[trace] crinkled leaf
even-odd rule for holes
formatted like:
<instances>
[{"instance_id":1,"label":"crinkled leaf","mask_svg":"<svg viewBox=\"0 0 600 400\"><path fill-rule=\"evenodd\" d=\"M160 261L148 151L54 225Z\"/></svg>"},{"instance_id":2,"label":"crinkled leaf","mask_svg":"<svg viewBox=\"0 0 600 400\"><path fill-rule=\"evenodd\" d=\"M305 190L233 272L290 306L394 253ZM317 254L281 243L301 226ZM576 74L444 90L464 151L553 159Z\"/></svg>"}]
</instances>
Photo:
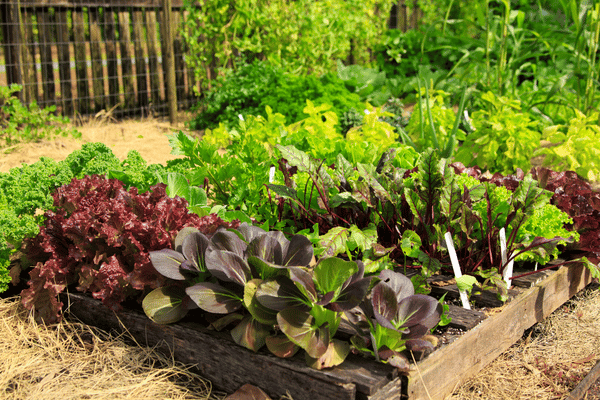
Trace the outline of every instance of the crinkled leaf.
<instances>
[{"instance_id":1,"label":"crinkled leaf","mask_svg":"<svg viewBox=\"0 0 600 400\"><path fill-rule=\"evenodd\" d=\"M317 165L313 162L308 154L298 149L291 145L287 146L278 145L276 146L281 153L283 158L285 158L290 166L298 167L298 170L304 172L310 172L316 170Z\"/></svg>"},{"instance_id":2,"label":"crinkled leaf","mask_svg":"<svg viewBox=\"0 0 600 400\"><path fill-rule=\"evenodd\" d=\"M313 358L307 353L305 357L308 366L314 369L320 370L333 367L341 364L347 357L350 351L350 346L348 342L336 339L333 339L329 344L327 349L324 354L317 358Z\"/></svg>"},{"instance_id":3,"label":"crinkled leaf","mask_svg":"<svg viewBox=\"0 0 600 400\"><path fill-rule=\"evenodd\" d=\"M236 327L231 330L231 335L235 343L255 352L265 345L266 339L270 334L270 330L269 327L260 323L251 316L246 316Z\"/></svg>"},{"instance_id":4,"label":"crinkled leaf","mask_svg":"<svg viewBox=\"0 0 600 400\"><path fill-rule=\"evenodd\" d=\"M335 227L329 230L325 235L321 235L319 239L319 245L322 249L321 255L324 257L334 257L339 254L345 252L347 248L346 243L348 239L351 231L347 228L339 226L341 227Z\"/></svg>"},{"instance_id":5,"label":"crinkled leaf","mask_svg":"<svg viewBox=\"0 0 600 400\"><path fill-rule=\"evenodd\" d=\"M219 314L226 314L237 310L242 307L242 299L234 293L218 284L210 282L201 282L185 289L186 292L195 303L202 309L209 312Z\"/></svg>"},{"instance_id":6,"label":"crinkled leaf","mask_svg":"<svg viewBox=\"0 0 600 400\"><path fill-rule=\"evenodd\" d=\"M186 260L183 254L171 249L163 249L161 250L149 252L149 257L154 268L162 275L168 278L176 280L186 280L185 276L180 273L180 264Z\"/></svg>"},{"instance_id":7,"label":"crinkled leaf","mask_svg":"<svg viewBox=\"0 0 600 400\"><path fill-rule=\"evenodd\" d=\"M330 340L329 329L327 324L318 327L315 323L315 318L309 313L297 308L289 308L281 311L277 314L278 325L281 330L291 341L305 350L310 357L314 358L318 358L326 352L328 348Z\"/></svg>"},{"instance_id":8,"label":"crinkled leaf","mask_svg":"<svg viewBox=\"0 0 600 400\"><path fill-rule=\"evenodd\" d=\"M376 174L375 170L375 166L370 164L359 164L357 165L357 169L360 176L362 178L367 182L375 194L379 199L387 201L391 201L390 195L374 176Z\"/></svg>"}]
</instances>

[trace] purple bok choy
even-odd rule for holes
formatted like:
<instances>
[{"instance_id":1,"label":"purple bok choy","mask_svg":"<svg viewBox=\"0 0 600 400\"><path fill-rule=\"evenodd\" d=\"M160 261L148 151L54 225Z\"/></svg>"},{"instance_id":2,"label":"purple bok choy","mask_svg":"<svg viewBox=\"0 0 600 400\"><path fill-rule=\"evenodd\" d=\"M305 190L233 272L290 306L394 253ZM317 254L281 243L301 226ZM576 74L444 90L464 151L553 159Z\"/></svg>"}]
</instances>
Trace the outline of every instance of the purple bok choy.
<instances>
[{"instance_id":1,"label":"purple bok choy","mask_svg":"<svg viewBox=\"0 0 600 400\"><path fill-rule=\"evenodd\" d=\"M185 317L190 309L198 307L185 292L186 288L209 277L204 261L204 255L210 241L206 236L197 229L192 227L187 227L180 230L174 241L174 249L165 249L149 252L149 257L156 271L171 280L169 285L157 288L145 296L142 305L144 311L151 320L160 324L167 324L176 322Z\"/></svg>"},{"instance_id":2,"label":"purple bok choy","mask_svg":"<svg viewBox=\"0 0 600 400\"><path fill-rule=\"evenodd\" d=\"M277 327L281 332L266 339L267 346L272 353L281 357L292 356L300 347L306 351L305 359L308 365L316 369L328 368L342 363L350 351L350 343L334 338L340 324L343 313L358 306L366 296L372 277L364 277L364 265L360 262L346 261L339 258L322 258L313 268L292 267L288 269L288 275L279 276L261 283L257 288L256 297L259 303L265 307L277 311Z\"/></svg>"},{"instance_id":3,"label":"purple bok choy","mask_svg":"<svg viewBox=\"0 0 600 400\"><path fill-rule=\"evenodd\" d=\"M383 270L379 276L379 282L373 286L369 298L362 302L360 306L346 313L350 324L355 329L355 335L351 338L351 342L357 350L372 354L377 359L388 363L396 367L403 372L408 372L410 367L404 350L421 352L433 350L436 338L428 333L439 323L443 308L439 301L430 296L415 293L411 280L402 274L388 270Z\"/></svg>"}]
</instances>

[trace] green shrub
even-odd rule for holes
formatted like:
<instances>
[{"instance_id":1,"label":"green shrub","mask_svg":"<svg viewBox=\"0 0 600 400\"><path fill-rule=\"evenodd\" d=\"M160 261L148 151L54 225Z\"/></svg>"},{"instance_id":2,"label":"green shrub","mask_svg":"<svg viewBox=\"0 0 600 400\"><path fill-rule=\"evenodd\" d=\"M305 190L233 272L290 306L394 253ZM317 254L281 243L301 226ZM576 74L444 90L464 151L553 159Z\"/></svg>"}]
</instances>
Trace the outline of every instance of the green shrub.
<instances>
[{"instance_id":1,"label":"green shrub","mask_svg":"<svg viewBox=\"0 0 600 400\"><path fill-rule=\"evenodd\" d=\"M23 142L33 142L57 136L66 136L71 135L78 138L82 134L74 130L66 130L58 124L64 124L68 123L69 119L65 117L53 115L57 107L53 106L40 109L36 102L33 102L27 106L22 103L14 94L22 90L22 86L14 84L10 86L0 86L0 147L11 146Z\"/></svg>"},{"instance_id":2,"label":"green shrub","mask_svg":"<svg viewBox=\"0 0 600 400\"><path fill-rule=\"evenodd\" d=\"M189 124L190 128L197 129L216 128L221 122L226 126L234 126L240 115L245 116L250 115L267 117L265 110L268 105L274 112L284 115L287 122L295 122L302 118L307 99L319 104L326 103L331 105L333 110L337 115L341 115L352 108L362 110L366 107L361 101L359 95L348 90L341 79L332 74L326 74L319 77L313 75L299 76L284 72L283 69L262 61L255 61L250 64L245 64L235 70L229 70L221 77L216 80L211 90L207 92L204 98L196 107L197 115Z\"/></svg>"}]
</instances>

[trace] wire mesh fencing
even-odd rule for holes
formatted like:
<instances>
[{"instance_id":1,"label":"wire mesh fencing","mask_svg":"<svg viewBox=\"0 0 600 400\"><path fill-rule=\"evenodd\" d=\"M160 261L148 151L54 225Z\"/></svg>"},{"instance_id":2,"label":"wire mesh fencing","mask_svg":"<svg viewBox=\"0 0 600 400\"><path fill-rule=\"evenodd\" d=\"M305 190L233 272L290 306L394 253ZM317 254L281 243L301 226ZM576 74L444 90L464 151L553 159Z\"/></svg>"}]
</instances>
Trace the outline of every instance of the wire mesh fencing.
<instances>
[{"instance_id":1,"label":"wire mesh fencing","mask_svg":"<svg viewBox=\"0 0 600 400\"><path fill-rule=\"evenodd\" d=\"M93 115L103 110L117 118L124 117L165 115L168 109L167 71L165 57L166 40L164 14L160 0L113 0L109 1L85 0L0 0L0 34L2 38L0 55L4 62L0 64L0 86L18 84L22 86L21 99L26 103L36 102L42 108L55 105L58 113L69 116ZM177 29L173 29L172 45L175 58L174 66L178 109L187 109L196 102L194 88L198 86L193 73L185 64L185 44ZM171 26L177 27L183 20L184 12L182 0L172 0L172 15Z\"/></svg>"}]
</instances>

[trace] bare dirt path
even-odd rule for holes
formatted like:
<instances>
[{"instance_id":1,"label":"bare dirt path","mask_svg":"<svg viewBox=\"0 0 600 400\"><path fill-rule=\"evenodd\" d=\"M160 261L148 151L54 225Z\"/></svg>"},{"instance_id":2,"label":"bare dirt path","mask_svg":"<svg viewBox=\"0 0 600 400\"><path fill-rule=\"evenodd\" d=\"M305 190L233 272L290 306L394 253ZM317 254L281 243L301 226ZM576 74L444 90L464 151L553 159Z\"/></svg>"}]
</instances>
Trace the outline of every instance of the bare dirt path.
<instances>
[{"instance_id":1,"label":"bare dirt path","mask_svg":"<svg viewBox=\"0 0 600 400\"><path fill-rule=\"evenodd\" d=\"M7 172L12 168L17 167L24 163L30 164L39 160L43 156L52 158L58 161L65 159L69 154L78 149L85 143L92 142L102 142L112 149L113 153L121 160L125 158L130 150L137 150L149 164L156 163L163 164L177 156L172 155L167 135L184 129L184 124L180 123L176 126L171 126L167 120L155 118L157 119L133 120L128 120L117 122L110 122L99 120L92 120L74 128L83 134L80 139L69 137L60 137L53 140L47 140L37 143L20 144L7 154L0 153L0 172ZM182 116L181 121L185 120Z\"/></svg>"}]
</instances>

